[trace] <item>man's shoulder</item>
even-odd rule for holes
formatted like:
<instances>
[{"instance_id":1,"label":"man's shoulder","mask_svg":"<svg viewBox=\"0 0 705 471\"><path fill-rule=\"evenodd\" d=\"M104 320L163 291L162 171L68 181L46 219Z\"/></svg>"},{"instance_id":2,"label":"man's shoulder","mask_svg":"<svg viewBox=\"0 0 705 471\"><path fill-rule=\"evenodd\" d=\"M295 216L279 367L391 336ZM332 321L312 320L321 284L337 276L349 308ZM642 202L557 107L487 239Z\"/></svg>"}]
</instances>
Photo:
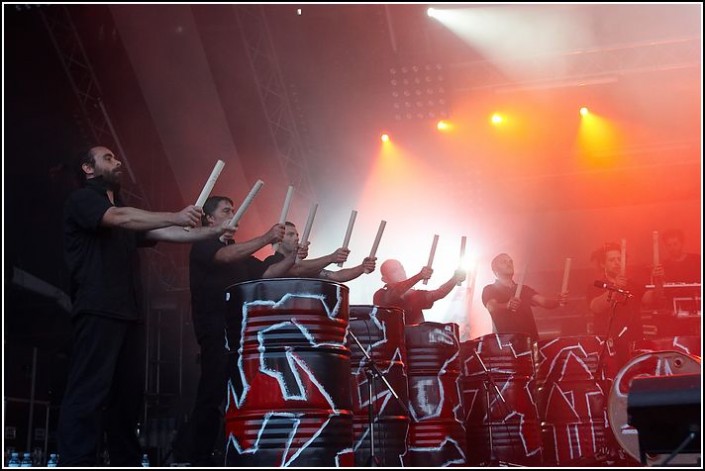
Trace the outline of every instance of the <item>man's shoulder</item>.
<instances>
[{"instance_id":1,"label":"man's shoulder","mask_svg":"<svg viewBox=\"0 0 705 471\"><path fill-rule=\"evenodd\" d=\"M275 252L275 253L265 258L264 261L266 263L275 263L284 260L285 256L279 252Z\"/></svg>"}]
</instances>

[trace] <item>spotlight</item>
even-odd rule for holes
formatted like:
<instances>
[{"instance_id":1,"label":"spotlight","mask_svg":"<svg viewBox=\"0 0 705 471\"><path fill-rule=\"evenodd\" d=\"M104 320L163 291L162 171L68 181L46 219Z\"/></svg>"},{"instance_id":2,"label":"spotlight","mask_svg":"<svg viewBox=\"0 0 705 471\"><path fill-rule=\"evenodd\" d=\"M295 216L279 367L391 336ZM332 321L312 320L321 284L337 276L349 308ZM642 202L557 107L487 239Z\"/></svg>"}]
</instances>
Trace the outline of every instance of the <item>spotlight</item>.
<instances>
[{"instance_id":1,"label":"spotlight","mask_svg":"<svg viewBox=\"0 0 705 471\"><path fill-rule=\"evenodd\" d=\"M438 121L436 126L439 131L449 131L451 128L451 124L447 121L443 120L439 120L441 121Z\"/></svg>"},{"instance_id":2,"label":"spotlight","mask_svg":"<svg viewBox=\"0 0 705 471\"><path fill-rule=\"evenodd\" d=\"M587 116L589 113L589 111L587 107L581 107L579 111L581 116Z\"/></svg>"},{"instance_id":3,"label":"spotlight","mask_svg":"<svg viewBox=\"0 0 705 471\"><path fill-rule=\"evenodd\" d=\"M503 117L498 113L494 113L491 118L491 122L496 125L498 125L502 123L503 121Z\"/></svg>"},{"instance_id":4,"label":"spotlight","mask_svg":"<svg viewBox=\"0 0 705 471\"><path fill-rule=\"evenodd\" d=\"M388 134L385 133L381 135L381 138L382 142L389 142L390 138Z\"/></svg>"},{"instance_id":5,"label":"spotlight","mask_svg":"<svg viewBox=\"0 0 705 471\"><path fill-rule=\"evenodd\" d=\"M434 8L431 7L427 9L427 15L430 17L435 18L437 14L437 10Z\"/></svg>"}]
</instances>

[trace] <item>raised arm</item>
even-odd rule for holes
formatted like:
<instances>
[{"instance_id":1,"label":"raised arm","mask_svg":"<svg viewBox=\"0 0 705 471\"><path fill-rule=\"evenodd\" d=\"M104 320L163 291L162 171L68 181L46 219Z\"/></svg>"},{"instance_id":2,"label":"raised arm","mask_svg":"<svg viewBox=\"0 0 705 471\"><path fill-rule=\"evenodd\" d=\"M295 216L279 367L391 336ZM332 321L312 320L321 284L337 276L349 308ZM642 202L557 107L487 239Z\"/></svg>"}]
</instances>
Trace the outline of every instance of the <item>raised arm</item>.
<instances>
[{"instance_id":1,"label":"raised arm","mask_svg":"<svg viewBox=\"0 0 705 471\"><path fill-rule=\"evenodd\" d=\"M309 260L302 260L290 269L292 276L303 277L318 277L320 273L327 265L346 261L350 250L343 248L338 248L337 250L325 256Z\"/></svg>"},{"instance_id":2,"label":"raised arm","mask_svg":"<svg viewBox=\"0 0 705 471\"><path fill-rule=\"evenodd\" d=\"M163 228L150 230L145 233L145 237L149 240L183 243L187 243L223 236L230 239L234 233L234 229L228 226L227 222L218 227L213 226L205 227L198 227L192 228L188 231L184 230L183 226L171 226Z\"/></svg>"},{"instance_id":3,"label":"raised arm","mask_svg":"<svg viewBox=\"0 0 705 471\"><path fill-rule=\"evenodd\" d=\"M321 274L325 273L325 276L320 276L333 281L340 282L344 282L352 280L366 273L370 273L374 271L376 267L376 257L366 257L360 265L353 267L336 271L322 270Z\"/></svg>"},{"instance_id":4,"label":"raised arm","mask_svg":"<svg viewBox=\"0 0 705 471\"><path fill-rule=\"evenodd\" d=\"M229 245L225 246L216 252L214 259L215 263L223 264L230 263L243 259L251 255L258 250L272 243L281 241L283 237L285 229L284 224L275 224L269 231L259 236L244 242Z\"/></svg>"},{"instance_id":5,"label":"raised arm","mask_svg":"<svg viewBox=\"0 0 705 471\"><path fill-rule=\"evenodd\" d=\"M466 273L464 270L458 269L450 279L438 288L428 293L429 298L434 302L443 298L447 296L458 283L464 281L466 277Z\"/></svg>"},{"instance_id":6,"label":"raised arm","mask_svg":"<svg viewBox=\"0 0 705 471\"><path fill-rule=\"evenodd\" d=\"M155 212L147 211L131 207L111 207L104 213L100 225L107 227L120 227L126 229L138 231L149 231L154 229L158 229L170 226L195 226L199 224L200 219L202 212L201 208L191 205L177 213L165 212Z\"/></svg>"},{"instance_id":7,"label":"raised arm","mask_svg":"<svg viewBox=\"0 0 705 471\"><path fill-rule=\"evenodd\" d=\"M393 284L389 284L388 295L390 297L400 297L402 296L417 283L423 279L430 278L433 272L432 268L428 267L423 267L420 272L413 276L405 280Z\"/></svg>"},{"instance_id":8,"label":"raised arm","mask_svg":"<svg viewBox=\"0 0 705 471\"><path fill-rule=\"evenodd\" d=\"M269 266L265 271L262 278L279 278L289 276L291 276L290 270L294 265L296 258L296 252L292 251L290 254L286 255L284 259L280 261Z\"/></svg>"}]
</instances>

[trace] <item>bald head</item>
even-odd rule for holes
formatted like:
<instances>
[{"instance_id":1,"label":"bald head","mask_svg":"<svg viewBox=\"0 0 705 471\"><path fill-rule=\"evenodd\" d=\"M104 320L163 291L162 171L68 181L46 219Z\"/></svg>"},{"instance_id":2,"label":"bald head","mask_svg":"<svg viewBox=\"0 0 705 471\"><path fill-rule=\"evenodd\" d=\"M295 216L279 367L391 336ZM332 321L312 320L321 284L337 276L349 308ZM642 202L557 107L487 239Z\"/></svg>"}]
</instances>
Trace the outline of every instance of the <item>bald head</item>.
<instances>
[{"instance_id":1,"label":"bald head","mask_svg":"<svg viewBox=\"0 0 705 471\"><path fill-rule=\"evenodd\" d=\"M389 259L382 263L380 269L382 277L382 281L385 283L395 283L406 280L407 278L404 268L401 263L397 260L393 259Z\"/></svg>"}]
</instances>

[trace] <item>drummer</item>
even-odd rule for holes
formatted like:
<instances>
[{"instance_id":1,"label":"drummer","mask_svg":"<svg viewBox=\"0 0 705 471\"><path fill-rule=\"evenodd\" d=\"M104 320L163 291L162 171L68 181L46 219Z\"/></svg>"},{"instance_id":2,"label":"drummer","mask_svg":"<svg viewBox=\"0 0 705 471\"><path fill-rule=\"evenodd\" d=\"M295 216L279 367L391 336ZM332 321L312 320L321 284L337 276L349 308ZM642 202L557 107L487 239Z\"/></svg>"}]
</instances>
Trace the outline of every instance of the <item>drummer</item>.
<instances>
[{"instance_id":1,"label":"drummer","mask_svg":"<svg viewBox=\"0 0 705 471\"><path fill-rule=\"evenodd\" d=\"M601 287L596 286L597 282L590 285L586 295L586 300L594 319L594 334L607 339L607 349L604 364L606 376L612 379L622 366L629 360L631 345L644 337L640 315L640 303L644 293L643 285L627 278L626 252L624 240L621 244L609 242L593 252L591 259L596 265Z\"/></svg>"},{"instance_id":2,"label":"drummer","mask_svg":"<svg viewBox=\"0 0 705 471\"><path fill-rule=\"evenodd\" d=\"M568 293L564 292L556 297L545 297L529 286L523 286L517 297L517 285L514 281L514 266L512 258L507 253L500 253L491 261L491 267L496 279L494 283L484 287L482 294L482 301L492 317L495 333L522 333L531 337L534 341L538 340L538 332L531 306L538 306L548 309L554 309L567 302Z\"/></svg>"},{"instance_id":3,"label":"drummer","mask_svg":"<svg viewBox=\"0 0 705 471\"><path fill-rule=\"evenodd\" d=\"M284 236L284 224L274 224L268 231L250 240L236 243L232 240L213 239L205 243L197 243L192 246L189 262L193 325L200 352L201 374L196 401L189 427L180 430L174 443L174 454L177 461L190 463L195 466L215 466L213 451L221 425L222 416L221 403L226 399L227 383L226 348L224 344L225 317L226 309L224 291L229 285L254 279L279 277L285 275L294 263L296 254L292 253L278 263L268 266L251 254L271 243L281 241ZM233 217L233 203L231 199L223 196L210 196L203 207L202 225L207 226L219 226ZM308 254L303 248L299 255L303 258Z\"/></svg>"}]
</instances>

